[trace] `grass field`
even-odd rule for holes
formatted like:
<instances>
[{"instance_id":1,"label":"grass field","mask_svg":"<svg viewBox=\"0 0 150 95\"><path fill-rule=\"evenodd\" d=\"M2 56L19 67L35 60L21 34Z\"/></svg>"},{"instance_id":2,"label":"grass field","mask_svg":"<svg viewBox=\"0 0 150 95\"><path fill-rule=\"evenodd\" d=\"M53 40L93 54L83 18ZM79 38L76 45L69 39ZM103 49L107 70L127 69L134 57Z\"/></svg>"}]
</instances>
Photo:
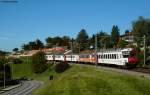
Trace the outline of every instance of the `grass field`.
<instances>
[{"instance_id":1,"label":"grass field","mask_svg":"<svg viewBox=\"0 0 150 95\"><path fill-rule=\"evenodd\" d=\"M14 71L13 76L16 78L18 78L22 76L26 76L30 78L32 78L36 80L44 81L44 85L33 93L33 95L149 95L150 91L150 80L146 79L143 77L132 76L124 74L108 71L97 69L97 68L93 66L89 66L71 65L71 68L70 68L66 71L60 74L56 73L55 73L53 69L49 69L43 73L41 74L34 74L32 73L30 64L18 64L13 66L14 67ZM49 80L49 76L52 75L54 75L54 80Z\"/></svg>"}]
</instances>

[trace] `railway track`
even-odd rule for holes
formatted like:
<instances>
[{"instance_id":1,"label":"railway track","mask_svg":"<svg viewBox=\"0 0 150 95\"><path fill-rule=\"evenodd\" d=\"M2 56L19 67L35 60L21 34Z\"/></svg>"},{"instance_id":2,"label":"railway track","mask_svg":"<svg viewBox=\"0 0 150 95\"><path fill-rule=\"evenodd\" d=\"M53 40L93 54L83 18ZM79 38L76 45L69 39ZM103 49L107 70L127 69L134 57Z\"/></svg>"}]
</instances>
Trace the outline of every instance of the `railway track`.
<instances>
[{"instance_id":1,"label":"railway track","mask_svg":"<svg viewBox=\"0 0 150 95\"><path fill-rule=\"evenodd\" d=\"M139 72L143 73L150 74L150 68L146 68L139 67L131 69L131 71Z\"/></svg>"},{"instance_id":2,"label":"railway track","mask_svg":"<svg viewBox=\"0 0 150 95\"><path fill-rule=\"evenodd\" d=\"M98 65L93 65L89 64L91 65L87 64L86 65L92 66L96 66L94 67L99 68L105 70L116 72L125 74L139 76L140 77L144 77L150 79L150 69L142 68L136 68L130 69L120 68L116 66L112 66ZM86 64L76 64L79 65L84 65Z\"/></svg>"}]
</instances>

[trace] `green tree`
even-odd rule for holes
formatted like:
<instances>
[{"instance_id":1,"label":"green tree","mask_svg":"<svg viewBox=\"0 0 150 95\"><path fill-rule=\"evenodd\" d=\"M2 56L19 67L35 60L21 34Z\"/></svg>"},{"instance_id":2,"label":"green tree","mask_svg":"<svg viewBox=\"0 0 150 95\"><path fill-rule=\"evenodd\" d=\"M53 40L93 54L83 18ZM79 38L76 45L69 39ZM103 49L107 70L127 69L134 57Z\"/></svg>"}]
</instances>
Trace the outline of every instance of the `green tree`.
<instances>
[{"instance_id":1,"label":"green tree","mask_svg":"<svg viewBox=\"0 0 150 95\"><path fill-rule=\"evenodd\" d=\"M38 39L34 42L36 43L37 49L42 49L44 46L44 44L42 43L43 42Z\"/></svg>"},{"instance_id":2,"label":"green tree","mask_svg":"<svg viewBox=\"0 0 150 95\"><path fill-rule=\"evenodd\" d=\"M117 44L119 40L120 35L118 26L117 25L113 25L111 35L111 40L112 44L116 47Z\"/></svg>"},{"instance_id":3,"label":"green tree","mask_svg":"<svg viewBox=\"0 0 150 95\"><path fill-rule=\"evenodd\" d=\"M5 73L5 78L6 80L10 80L11 78L11 70L10 66L6 64L8 61L5 56L5 53L2 51L1 50L0 57L0 82L3 81L4 77L4 71ZM5 70L4 68L5 65Z\"/></svg>"},{"instance_id":4,"label":"green tree","mask_svg":"<svg viewBox=\"0 0 150 95\"><path fill-rule=\"evenodd\" d=\"M101 31L96 34L97 36L97 42L98 40L97 44L98 48L107 48L111 47L111 45L110 41L111 43L110 39L110 35L109 35L105 32ZM94 41L94 43L95 43L95 42Z\"/></svg>"},{"instance_id":5,"label":"green tree","mask_svg":"<svg viewBox=\"0 0 150 95\"><path fill-rule=\"evenodd\" d=\"M134 21L132 24L132 31L136 41L138 42L138 46L142 40L139 39L139 37L143 37L145 35L147 39L146 40L148 45L150 45L150 39L149 41L150 37L150 19L142 18L144 17L139 17L138 20Z\"/></svg>"},{"instance_id":6,"label":"green tree","mask_svg":"<svg viewBox=\"0 0 150 95\"><path fill-rule=\"evenodd\" d=\"M44 48L44 44L42 42L42 40L41 42L38 38L37 40L29 42L30 43L24 44L22 45L22 49L25 50L36 50Z\"/></svg>"},{"instance_id":7,"label":"green tree","mask_svg":"<svg viewBox=\"0 0 150 95\"><path fill-rule=\"evenodd\" d=\"M89 43L91 48L89 49L94 49L95 45L95 35L93 33L92 37L89 38Z\"/></svg>"},{"instance_id":8,"label":"green tree","mask_svg":"<svg viewBox=\"0 0 150 95\"><path fill-rule=\"evenodd\" d=\"M122 48L127 47L125 46L129 43L123 40L119 40L118 45L119 48Z\"/></svg>"},{"instance_id":9,"label":"green tree","mask_svg":"<svg viewBox=\"0 0 150 95\"><path fill-rule=\"evenodd\" d=\"M85 29L82 29L78 34L76 38L76 42L80 44L80 50L84 50L89 48L89 41L88 43L89 38L88 40L89 37Z\"/></svg>"},{"instance_id":10,"label":"green tree","mask_svg":"<svg viewBox=\"0 0 150 95\"><path fill-rule=\"evenodd\" d=\"M60 45L65 46L69 47L70 38L67 36L63 36L62 39L62 44Z\"/></svg>"},{"instance_id":11,"label":"green tree","mask_svg":"<svg viewBox=\"0 0 150 95\"><path fill-rule=\"evenodd\" d=\"M47 68L46 60L45 55L45 53L41 51L38 52L32 56L32 69L34 73L40 73L44 72Z\"/></svg>"},{"instance_id":12,"label":"green tree","mask_svg":"<svg viewBox=\"0 0 150 95\"><path fill-rule=\"evenodd\" d=\"M14 48L13 50L14 52L18 52L19 49L18 48Z\"/></svg>"},{"instance_id":13,"label":"green tree","mask_svg":"<svg viewBox=\"0 0 150 95\"><path fill-rule=\"evenodd\" d=\"M29 44L24 44L20 47L22 47L22 50L30 50L30 48Z\"/></svg>"}]
</instances>

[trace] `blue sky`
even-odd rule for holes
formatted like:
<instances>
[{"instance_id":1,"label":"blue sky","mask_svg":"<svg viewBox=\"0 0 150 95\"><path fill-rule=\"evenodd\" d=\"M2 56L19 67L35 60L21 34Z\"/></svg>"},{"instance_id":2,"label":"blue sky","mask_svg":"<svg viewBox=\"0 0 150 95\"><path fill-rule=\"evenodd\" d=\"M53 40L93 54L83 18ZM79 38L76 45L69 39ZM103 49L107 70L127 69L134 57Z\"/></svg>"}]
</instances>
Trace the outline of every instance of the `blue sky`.
<instances>
[{"instance_id":1,"label":"blue sky","mask_svg":"<svg viewBox=\"0 0 150 95\"><path fill-rule=\"evenodd\" d=\"M19 2L15 4L15 3L9 4L11 3L4 3L0 2L0 50L5 50L10 51L14 48L16 47L20 48L21 45L30 41L32 41L38 38L44 42L45 42L45 38L49 36L53 37L56 36L62 36L66 35L72 37L76 37L77 33L83 28L86 29L89 36L101 30L106 31L104 32L110 33L113 25L118 25L120 29L121 35L127 29L131 30L132 22L135 20L140 16L147 17L145 18L150 18L150 7L149 9L150 0L18 0Z\"/></svg>"}]
</instances>

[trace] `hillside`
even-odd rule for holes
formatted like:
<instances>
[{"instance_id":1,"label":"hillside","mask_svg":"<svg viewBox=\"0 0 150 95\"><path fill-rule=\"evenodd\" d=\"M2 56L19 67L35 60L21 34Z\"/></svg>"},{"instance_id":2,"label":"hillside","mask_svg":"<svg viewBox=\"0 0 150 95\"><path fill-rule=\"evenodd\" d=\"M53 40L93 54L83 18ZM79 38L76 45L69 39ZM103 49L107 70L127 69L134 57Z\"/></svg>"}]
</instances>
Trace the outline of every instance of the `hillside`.
<instances>
[{"instance_id":1,"label":"hillside","mask_svg":"<svg viewBox=\"0 0 150 95\"><path fill-rule=\"evenodd\" d=\"M36 74L31 73L30 66L30 64L23 64L19 65L14 65L14 74L13 72L14 77L25 76L27 76L36 80L41 80L45 82L43 86L34 92L33 95L149 95L150 91L150 82L149 80L142 77L139 77L131 76L119 73L102 70L95 68L97 67L91 66L71 65L71 68L66 71L63 73L59 74L55 73L52 69L50 69L46 71L42 74L34 75ZM52 75L54 75L54 80L49 80L49 76Z\"/></svg>"}]
</instances>

